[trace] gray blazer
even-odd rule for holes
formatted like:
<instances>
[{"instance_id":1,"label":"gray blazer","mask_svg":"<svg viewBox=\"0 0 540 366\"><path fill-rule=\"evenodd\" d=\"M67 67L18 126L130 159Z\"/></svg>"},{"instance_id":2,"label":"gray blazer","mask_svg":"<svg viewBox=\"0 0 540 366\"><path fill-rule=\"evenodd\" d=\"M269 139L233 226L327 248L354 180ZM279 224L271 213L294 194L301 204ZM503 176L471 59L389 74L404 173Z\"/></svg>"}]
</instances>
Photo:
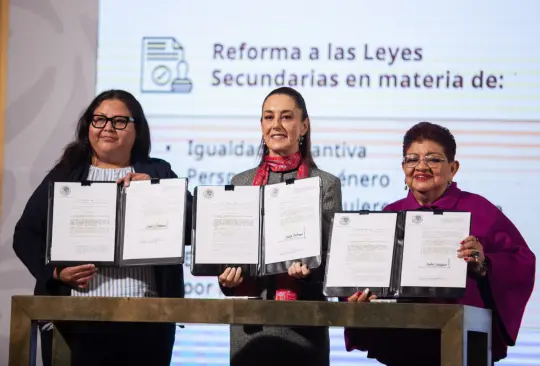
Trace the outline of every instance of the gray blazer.
<instances>
[{"instance_id":1,"label":"gray blazer","mask_svg":"<svg viewBox=\"0 0 540 366\"><path fill-rule=\"evenodd\" d=\"M300 328L278 327L257 327L231 326L231 365L251 365L264 359L269 362L272 357L280 357L274 364L283 364L284 358L289 359L299 357L299 362L320 366L329 365L329 355L330 349L328 331L328 327L304 327ZM299 280L300 286L299 300L325 301L326 299L322 291L325 271L330 226L334 213L342 210L341 181L333 175L317 168L310 168L309 173L310 177L320 176L322 183L322 207L323 253L321 267L311 271L311 275L304 280ZM275 291L273 284L274 275L256 279L260 296L264 299L274 299ZM234 185L251 185L257 169L253 168L234 176L230 182ZM296 178L297 170L283 173L270 172L268 184L279 183L291 178ZM234 295L234 289L220 287L225 295ZM286 350L290 351L290 355L285 355Z\"/></svg>"},{"instance_id":2,"label":"gray blazer","mask_svg":"<svg viewBox=\"0 0 540 366\"><path fill-rule=\"evenodd\" d=\"M342 204L341 183L339 179L333 175L317 168L310 168L309 173L310 177L320 177L322 182L322 226L323 250L322 263L320 267L312 271L311 275L304 281L302 281L302 289L299 295L299 300L325 300L322 290L322 286L324 279L326 261L330 226L334 213L342 210ZM231 181L231 185L251 185L255 175L257 168L253 168L234 176ZM297 170L283 173L270 172L268 180L268 184L274 184L279 183L291 178L296 178ZM266 291L269 283L268 278L262 278L258 280L260 289L260 296L264 299L273 299L274 293ZM221 287L225 295L234 295L234 289Z\"/></svg>"}]
</instances>

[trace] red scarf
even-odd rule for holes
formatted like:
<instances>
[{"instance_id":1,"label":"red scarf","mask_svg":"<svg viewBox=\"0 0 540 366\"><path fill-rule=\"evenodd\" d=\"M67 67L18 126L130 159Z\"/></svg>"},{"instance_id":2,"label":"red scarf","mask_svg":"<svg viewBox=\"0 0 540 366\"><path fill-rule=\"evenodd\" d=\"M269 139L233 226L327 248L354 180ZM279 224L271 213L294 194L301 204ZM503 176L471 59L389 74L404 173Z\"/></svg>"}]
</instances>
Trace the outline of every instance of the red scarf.
<instances>
[{"instance_id":1,"label":"red scarf","mask_svg":"<svg viewBox=\"0 0 540 366\"><path fill-rule=\"evenodd\" d=\"M300 151L294 154L286 157L275 156L275 157L265 156L262 164L258 167L252 183L253 186L267 185L270 172L286 172L298 169L296 179L308 178L309 174L309 166L302 158ZM298 281L291 277L287 274L280 274L276 276L276 291L275 300L296 300L299 288ZM242 296L258 296L261 292L255 279L250 278L243 281L241 285L236 288L235 295Z\"/></svg>"},{"instance_id":2,"label":"red scarf","mask_svg":"<svg viewBox=\"0 0 540 366\"><path fill-rule=\"evenodd\" d=\"M291 171L298 168L297 179L307 178L309 174L309 167L306 161L303 160L300 151L292 155L284 157L279 156L271 157L266 155L262 164L258 168L253 180L252 185L257 186L266 185L268 182L269 172L284 172Z\"/></svg>"},{"instance_id":3,"label":"red scarf","mask_svg":"<svg viewBox=\"0 0 540 366\"><path fill-rule=\"evenodd\" d=\"M284 157L279 156L271 157L267 155L264 157L264 161L257 170L253 180L252 185L256 186L267 185L270 172L286 172L298 169L296 178L299 179L307 178L309 175L309 167L306 161L302 159L301 153L298 152L292 155ZM276 289L275 300L297 300L299 287L298 285L298 281L287 274L278 274L275 279Z\"/></svg>"}]
</instances>

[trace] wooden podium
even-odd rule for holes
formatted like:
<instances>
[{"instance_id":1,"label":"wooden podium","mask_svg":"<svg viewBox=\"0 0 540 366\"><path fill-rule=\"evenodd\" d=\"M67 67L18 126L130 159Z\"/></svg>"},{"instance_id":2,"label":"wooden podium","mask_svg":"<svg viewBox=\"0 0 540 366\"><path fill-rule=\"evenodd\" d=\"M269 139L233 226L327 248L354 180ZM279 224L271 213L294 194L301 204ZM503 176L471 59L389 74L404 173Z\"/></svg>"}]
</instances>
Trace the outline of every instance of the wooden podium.
<instances>
[{"instance_id":1,"label":"wooden podium","mask_svg":"<svg viewBox=\"0 0 540 366\"><path fill-rule=\"evenodd\" d=\"M266 325L317 326L428 329L441 329L441 366L482 365L491 366L491 311L460 305L376 303L344 303L330 302L231 300L145 298L147 299L80 297L12 296L9 360L9 366L35 365L37 333L37 321L49 320L60 321L174 322L178 323ZM70 365L70 352L59 332L55 332L54 365Z\"/></svg>"}]
</instances>

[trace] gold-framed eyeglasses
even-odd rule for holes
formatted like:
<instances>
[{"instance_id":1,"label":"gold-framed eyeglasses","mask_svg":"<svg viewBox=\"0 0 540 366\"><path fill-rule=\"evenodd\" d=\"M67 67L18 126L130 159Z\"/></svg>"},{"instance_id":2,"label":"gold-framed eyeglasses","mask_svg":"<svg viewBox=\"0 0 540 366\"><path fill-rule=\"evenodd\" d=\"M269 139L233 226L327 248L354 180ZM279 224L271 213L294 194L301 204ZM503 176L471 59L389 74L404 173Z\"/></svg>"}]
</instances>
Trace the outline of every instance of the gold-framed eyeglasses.
<instances>
[{"instance_id":1,"label":"gold-framed eyeglasses","mask_svg":"<svg viewBox=\"0 0 540 366\"><path fill-rule=\"evenodd\" d=\"M124 130L130 122L134 122L134 118L127 116L119 116L107 117L103 115L93 115L91 124L94 128L103 129L107 124L110 120L112 127L116 130Z\"/></svg>"},{"instance_id":2,"label":"gold-framed eyeglasses","mask_svg":"<svg viewBox=\"0 0 540 366\"><path fill-rule=\"evenodd\" d=\"M403 158L403 164L408 168L415 168L422 161L430 168L439 168L443 162L448 160L439 156L428 155L424 157L413 155L408 155Z\"/></svg>"}]
</instances>

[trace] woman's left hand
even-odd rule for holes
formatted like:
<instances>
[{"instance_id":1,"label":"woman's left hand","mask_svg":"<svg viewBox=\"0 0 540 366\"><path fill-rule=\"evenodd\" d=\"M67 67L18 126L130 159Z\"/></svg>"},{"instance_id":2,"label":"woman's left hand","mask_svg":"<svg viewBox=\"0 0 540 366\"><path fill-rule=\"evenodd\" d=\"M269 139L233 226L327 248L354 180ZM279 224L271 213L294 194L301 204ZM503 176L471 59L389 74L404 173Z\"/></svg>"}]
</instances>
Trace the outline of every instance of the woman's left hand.
<instances>
[{"instance_id":1,"label":"woman's left hand","mask_svg":"<svg viewBox=\"0 0 540 366\"><path fill-rule=\"evenodd\" d=\"M150 180L151 178L148 174L130 172L123 178L118 179L116 182L118 184L123 183L124 187L128 187L131 181Z\"/></svg>"},{"instance_id":2,"label":"woman's left hand","mask_svg":"<svg viewBox=\"0 0 540 366\"><path fill-rule=\"evenodd\" d=\"M475 236L470 236L461 242L461 246L458 250L458 257L463 259L469 263L480 265L485 261L485 257L482 244L480 242Z\"/></svg>"},{"instance_id":3,"label":"woman's left hand","mask_svg":"<svg viewBox=\"0 0 540 366\"><path fill-rule=\"evenodd\" d=\"M299 279L301 279L305 278L310 275L310 271L305 264L303 265L299 262L295 262L289 267L288 272L288 274L292 277Z\"/></svg>"}]
</instances>

